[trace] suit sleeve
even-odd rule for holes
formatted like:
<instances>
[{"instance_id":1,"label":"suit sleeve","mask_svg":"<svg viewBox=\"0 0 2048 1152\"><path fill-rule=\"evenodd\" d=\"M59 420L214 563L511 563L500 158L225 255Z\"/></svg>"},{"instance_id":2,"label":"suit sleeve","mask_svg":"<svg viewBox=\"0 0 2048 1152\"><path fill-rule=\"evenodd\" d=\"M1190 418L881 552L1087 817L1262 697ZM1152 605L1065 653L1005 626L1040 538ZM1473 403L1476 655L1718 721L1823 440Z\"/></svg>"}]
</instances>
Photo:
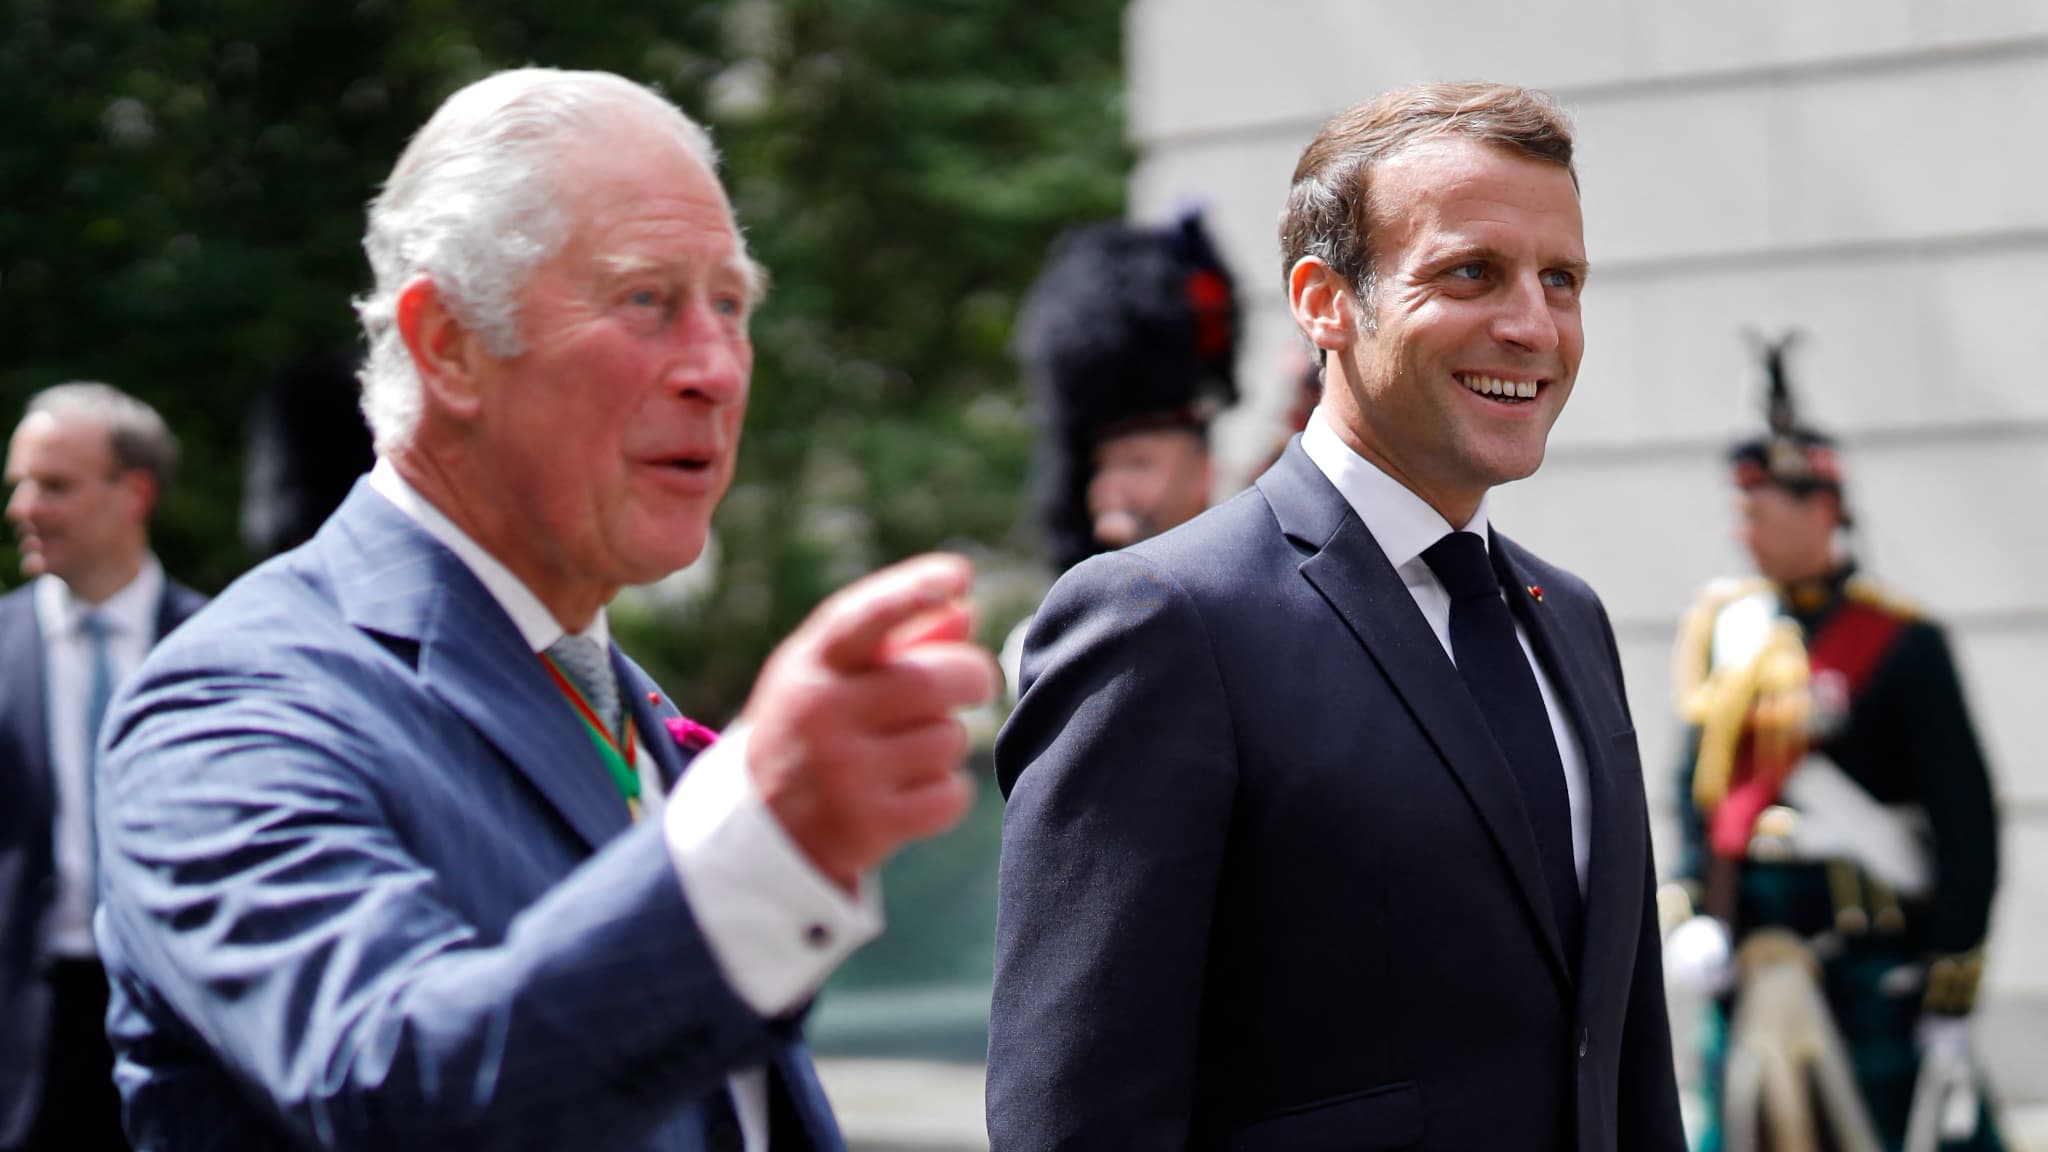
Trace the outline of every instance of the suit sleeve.
<instances>
[{"instance_id":1,"label":"suit sleeve","mask_svg":"<svg viewBox=\"0 0 2048 1152\"><path fill-rule=\"evenodd\" d=\"M1664 982L1653 848L1646 820L1642 833L1645 857L1642 904L1634 969L1623 1027L1618 1098L1618 1148L1683 1152L1687 1147L1678 1100L1669 1011ZM1602 609L1600 623L1625 714L1627 707L1622 668L1612 626Z\"/></svg>"},{"instance_id":2,"label":"suit sleeve","mask_svg":"<svg viewBox=\"0 0 2048 1152\"><path fill-rule=\"evenodd\" d=\"M404 715L377 715L336 676L228 672L154 664L125 707L101 772L102 946L127 995L147 1005L158 1032L172 1019L304 1147L390 1149L612 1147L637 1143L736 1067L764 1062L787 1037L742 1004L721 977L686 904L656 821L620 837L519 913L499 939L487 940L440 896L440 879L395 832L390 807L404 799L381 790L358 764L396 761L431 788L434 766L392 733L407 731ZM177 1083L130 1084L131 1134L142 1147L214 1147L215 1133L177 1130L179 1124L216 1124L173 1099Z\"/></svg>"},{"instance_id":3,"label":"suit sleeve","mask_svg":"<svg viewBox=\"0 0 2048 1152\"><path fill-rule=\"evenodd\" d=\"M1891 659L1903 672L1896 713L1903 727L1905 759L1915 774L1914 790L1925 808L1932 835L1936 885L1930 908L1926 942L1937 963L1948 961L1931 979L1927 1004L1930 1010L1956 1015L1973 1009L1981 957L1972 955L1985 942L1997 880L1999 830L1990 772L1969 715L1958 672L1942 630L1924 623L1904 633Z\"/></svg>"},{"instance_id":4,"label":"suit sleeve","mask_svg":"<svg viewBox=\"0 0 2048 1152\"><path fill-rule=\"evenodd\" d=\"M999 879L996 973L990 1036L987 1109L992 1149L1180 1149L1187 1144L1210 924L1235 787L1234 736L1224 682L1197 605L1179 585L1138 557L1114 553L1079 566L1058 584L1032 625L1024 659L1025 693L996 744L997 777L1008 798Z\"/></svg>"}]
</instances>

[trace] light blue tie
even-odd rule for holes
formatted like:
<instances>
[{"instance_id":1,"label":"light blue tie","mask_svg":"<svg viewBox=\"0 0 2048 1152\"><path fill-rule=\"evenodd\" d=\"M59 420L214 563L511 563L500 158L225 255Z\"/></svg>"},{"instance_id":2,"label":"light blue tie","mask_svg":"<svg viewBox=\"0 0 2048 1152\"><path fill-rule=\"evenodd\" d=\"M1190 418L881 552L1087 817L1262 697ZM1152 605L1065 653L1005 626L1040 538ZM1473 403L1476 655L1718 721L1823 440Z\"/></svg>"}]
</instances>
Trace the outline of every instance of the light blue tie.
<instances>
[{"instance_id":1,"label":"light blue tie","mask_svg":"<svg viewBox=\"0 0 2048 1152\"><path fill-rule=\"evenodd\" d=\"M93 890L96 904L100 888L99 863L97 850L96 771L100 730L112 695L113 681L109 648L110 628L105 618L96 611L82 615L79 626L90 642L90 661L85 713L85 745L86 809L92 865Z\"/></svg>"},{"instance_id":2,"label":"light blue tie","mask_svg":"<svg viewBox=\"0 0 2048 1152\"><path fill-rule=\"evenodd\" d=\"M80 627L90 642L90 665L85 714L86 762L89 769L96 765L99 734L112 693L113 685L109 646L110 629L105 618L96 612L88 612L81 618Z\"/></svg>"}]
</instances>

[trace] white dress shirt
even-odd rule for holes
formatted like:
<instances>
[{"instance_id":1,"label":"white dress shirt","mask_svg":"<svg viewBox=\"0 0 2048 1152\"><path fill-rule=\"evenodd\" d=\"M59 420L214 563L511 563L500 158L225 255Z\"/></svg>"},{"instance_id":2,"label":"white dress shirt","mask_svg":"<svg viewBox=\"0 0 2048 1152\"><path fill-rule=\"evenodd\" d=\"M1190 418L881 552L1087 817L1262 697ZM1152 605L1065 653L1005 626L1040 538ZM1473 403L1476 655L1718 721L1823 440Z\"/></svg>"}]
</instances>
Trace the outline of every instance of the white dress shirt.
<instances>
[{"instance_id":1,"label":"white dress shirt","mask_svg":"<svg viewBox=\"0 0 2048 1152\"><path fill-rule=\"evenodd\" d=\"M669 852L695 918L727 982L744 1002L765 1018L784 1015L810 999L845 958L882 931L879 881L864 877L859 900L851 900L812 866L765 806L746 767L747 734L742 727L727 733L695 761L665 800L656 765L643 745L638 756L645 819L662 821ZM515 575L408 485L389 461L380 457L369 476L371 486L461 559L508 614L537 655L565 634L549 610ZM767 1152L766 1070L756 1066L731 1075L730 1082L748 1152ZM602 609L581 634L609 652L608 619ZM643 740L668 738L666 732L642 734Z\"/></svg>"},{"instance_id":2,"label":"white dress shirt","mask_svg":"<svg viewBox=\"0 0 2048 1152\"><path fill-rule=\"evenodd\" d=\"M116 688L135 671L153 645L165 577L158 559L146 554L136 577L96 607L75 596L62 578L46 574L37 579L33 595L44 655L47 730L55 799L53 842L57 887L47 929L48 947L57 957L90 958L97 956L91 926L94 904L94 844L88 775L91 751L98 735L85 732L92 673L92 642L82 625L86 612L97 612L106 625L111 684Z\"/></svg>"},{"instance_id":3,"label":"white dress shirt","mask_svg":"<svg viewBox=\"0 0 2048 1152\"><path fill-rule=\"evenodd\" d=\"M1302 449L1342 495L1380 546L1447 654L1452 655L1450 632L1451 598L1422 555L1454 527L1419 496L1350 448L1331 426L1323 408L1318 407L1301 436ZM1575 869L1583 897L1590 853L1590 798L1584 760L1578 739L1562 708L1550 678L1532 648L1526 631L1517 618L1515 631L1537 682L1562 763L1568 797ZM1487 501L1483 499L1472 520L1457 529L1475 533L1490 547Z\"/></svg>"}]
</instances>

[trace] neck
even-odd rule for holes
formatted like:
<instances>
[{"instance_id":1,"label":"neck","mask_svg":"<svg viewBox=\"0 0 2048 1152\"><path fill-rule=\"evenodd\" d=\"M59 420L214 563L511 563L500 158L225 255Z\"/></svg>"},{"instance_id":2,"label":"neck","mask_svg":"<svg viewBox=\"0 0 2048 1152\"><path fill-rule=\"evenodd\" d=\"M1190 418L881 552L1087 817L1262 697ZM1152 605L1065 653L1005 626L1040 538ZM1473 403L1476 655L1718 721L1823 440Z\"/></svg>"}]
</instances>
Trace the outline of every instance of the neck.
<instances>
[{"instance_id":1,"label":"neck","mask_svg":"<svg viewBox=\"0 0 2048 1152\"><path fill-rule=\"evenodd\" d=\"M1458 490L1428 483L1402 466L1367 437L1360 435L1349 420L1335 419L1331 423L1339 438L1356 453L1423 500L1455 530L1462 530L1477 513L1487 492L1483 488L1476 491Z\"/></svg>"},{"instance_id":2,"label":"neck","mask_svg":"<svg viewBox=\"0 0 2048 1152\"><path fill-rule=\"evenodd\" d=\"M481 486L469 478L469 470L456 462L414 447L392 456L392 464L409 486L485 551L502 564L545 606L565 632L578 633L589 627L599 610L617 593L618 587L597 585L570 572L565 564L556 562L529 525L515 520L500 503L475 497Z\"/></svg>"},{"instance_id":3,"label":"neck","mask_svg":"<svg viewBox=\"0 0 2048 1152\"><path fill-rule=\"evenodd\" d=\"M103 603L128 585L139 575L147 549L143 546L129 551L118 559L91 572L65 578L65 584L74 596L88 604L95 606Z\"/></svg>"}]
</instances>

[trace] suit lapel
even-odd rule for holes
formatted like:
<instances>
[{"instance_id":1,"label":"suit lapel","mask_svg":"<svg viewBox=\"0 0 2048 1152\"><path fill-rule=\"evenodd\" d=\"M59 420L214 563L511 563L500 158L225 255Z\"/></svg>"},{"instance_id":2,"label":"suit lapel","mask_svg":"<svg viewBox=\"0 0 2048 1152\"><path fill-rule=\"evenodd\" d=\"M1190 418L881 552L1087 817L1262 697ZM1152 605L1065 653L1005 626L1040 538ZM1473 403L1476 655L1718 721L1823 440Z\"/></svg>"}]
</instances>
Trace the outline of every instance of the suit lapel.
<instances>
[{"instance_id":1,"label":"suit lapel","mask_svg":"<svg viewBox=\"0 0 2048 1152\"><path fill-rule=\"evenodd\" d=\"M1595 709L1582 644L1574 644L1560 627L1555 613L1528 591L1536 584L1525 552L1512 541L1495 534L1491 551L1516 617L1521 621L1564 706L1577 735L1589 787L1591 853L1588 862L1587 910L1581 956L1587 988L1616 986L1606 981L1623 980L1633 951L1620 945L1633 939L1640 908L1636 906L1645 845L1633 832L1642 828L1640 784L1630 789L1619 776L1610 746L1617 719ZM1591 971L1593 965L1613 965L1612 972Z\"/></svg>"},{"instance_id":2,"label":"suit lapel","mask_svg":"<svg viewBox=\"0 0 2048 1152\"><path fill-rule=\"evenodd\" d=\"M594 850L629 826L629 814L593 750L582 723L557 690L516 626L463 562L361 480L319 538L345 615L357 628L419 644L418 674L424 687L458 713L524 775L573 830Z\"/></svg>"},{"instance_id":3,"label":"suit lapel","mask_svg":"<svg viewBox=\"0 0 2048 1152\"><path fill-rule=\"evenodd\" d=\"M154 624L155 630L151 645L160 641L205 604L205 598L189 589L185 588L166 578L161 591Z\"/></svg>"},{"instance_id":4,"label":"suit lapel","mask_svg":"<svg viewBox=\"0 0 2048 1152\"><path fill-rule=\"evenodd\" d=\"M1342 497L1295 443L1258 483L1287 535L1316 550L1298 569L1368 651L1448 765L1501 852L1511 878L1524 899L1557 976L1568 987L1571 981L1530 825L1512 771L1486 733L1486 720L1383 550Z\"/></svg>"},{"instance_id":5,"label":"suit lapel","mask_svg":"<svg viewBox=\"0 0 2048 1152\"><path fill-rule=\"evenodd\" d=\"M48 737L47 691L44 645L35 606L33 581L0 601L0 655L15 672L10 679L12 689L0 695L6 702L6 715L0 715L0 723L18 735L24 761L22 783L31 791L23 801L28 810L49 813L54 809L54 791ZM40 822L48 825L47 815Z\"/></svg>"},{"instance_id":6,"label":"suit lapel","mask_svg":"<svg viewBox=\"0 0 2048 1152\"><path fill-rule=\"evenodd\" d=\"M649 677L614 645L611 652L614 668L634 724L644 746L655 763L665 787L672 788L697 753L681 748L667 730L665 721L680 714Z\"/></svg>"}]
</instances>

